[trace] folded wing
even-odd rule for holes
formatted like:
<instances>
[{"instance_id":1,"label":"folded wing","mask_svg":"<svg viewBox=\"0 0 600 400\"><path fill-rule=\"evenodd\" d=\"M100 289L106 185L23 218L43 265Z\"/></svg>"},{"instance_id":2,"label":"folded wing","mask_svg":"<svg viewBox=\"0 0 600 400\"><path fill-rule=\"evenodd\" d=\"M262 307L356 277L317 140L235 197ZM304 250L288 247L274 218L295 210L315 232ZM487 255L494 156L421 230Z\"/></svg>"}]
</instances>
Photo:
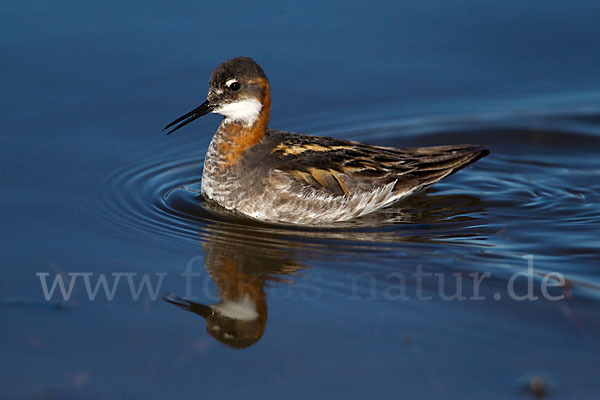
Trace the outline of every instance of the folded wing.
<instances>
[{"instance_id":1,"label":"folded wing","mask_svg":"<svg viewBox=\"0 0 600 400\"><path fill-rule=\"evenodd\" d=\"M391 189L393 193L413 192L434 183L468 165L489 153L486 149L473 145L453 145L418 148L392 148L368 145L350 141L312 136L280 133L275 131L270 136L278 142L271 152L277 161L275 168L289 175L301 183L328 194L348 197L352 194L376 190L395 182Z\"/></svg>"}]
</instances>

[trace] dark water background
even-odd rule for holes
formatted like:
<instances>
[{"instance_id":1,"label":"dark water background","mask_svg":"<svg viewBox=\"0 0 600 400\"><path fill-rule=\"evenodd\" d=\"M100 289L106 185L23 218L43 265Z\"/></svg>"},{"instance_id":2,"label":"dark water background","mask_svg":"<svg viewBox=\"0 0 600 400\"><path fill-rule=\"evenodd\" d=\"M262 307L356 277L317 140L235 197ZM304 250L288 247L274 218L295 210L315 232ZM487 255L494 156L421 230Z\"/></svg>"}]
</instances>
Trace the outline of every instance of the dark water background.
<instances>
[{"instance_id":1,"label":"dark water background","mask_svg":"<svg viewBox=\"0 0 600 400\"><path fill-rule=\"evenodd\" d=\"M533 398L530 381L544 382L541 398L597 399L600 388L600 12L598 1L510 1L280 2L4 2L0 3L1 165L0 398L268 398L355 397L466 399ZM491 147L491 155L430 189L376 215L332 229L292 228L259 224L225 216L198 200L203 154L220 119L209 115L175 136L164 137L160 127L204 100L210 72L219 62L241 54L256 58L272 83L272 127L398 147L477 142ZM90 302L80 281L69 301L45 301L37 273L111 273L166 274L160 291L186 295L186 284L181 275L189 264L202 275L194 280L194 293L203 304L217 304L215 278L222 275L248 281L259 302L265 303L269 314L249 348L235 350L209 336L203 318L145 294L134 302L124 281L111 302L101 295ZM510 276L526 269L533 255L535 301L515 301L506 296ZM446 293L457 292L456 276L464 277L464 294L471 295L468 273L491 274L480 286L482 301L444 301L438 292L443 281ZM568 282L549 291L561 301L545 300L539 290L546 273L559 271ZM404 278L406 299L391 298L400 277ZM441 274L424 280L419 288L415 272ZM527 291L526 278L517 279L516 292ZM432 300L416 299L419 290Z\"/></svg>"}]
</instances>

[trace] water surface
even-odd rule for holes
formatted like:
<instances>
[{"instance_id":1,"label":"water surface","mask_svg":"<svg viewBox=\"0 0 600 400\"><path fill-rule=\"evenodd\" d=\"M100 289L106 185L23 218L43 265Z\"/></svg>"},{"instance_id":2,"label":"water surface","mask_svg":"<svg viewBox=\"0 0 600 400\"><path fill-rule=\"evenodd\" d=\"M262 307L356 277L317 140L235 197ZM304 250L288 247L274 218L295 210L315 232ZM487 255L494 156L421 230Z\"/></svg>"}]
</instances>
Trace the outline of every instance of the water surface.
<instances>
[{"instance_id":1,"label":"water surface","mask_svg":"<svg viewBox=\"0 0 600 400\"><path fill-rule=\"evenodd\" d=\"M0 398L99 398L306 397L529 398L594 399L599 390L600 362L600 158L600 65L596 2L507 2L394 2L381 7L355 2L299 5L243 4L135 3L51 5L44 2L2 4L1 45L5 55L2 69L2 272L0 276L1 353ZM203 101L210 72L221 60L240 55L252 55L264 68L274 89L271 127L399 147L468 143L487 145L492 154L429 189L384 210L348 223L318 229L267 224L232 216L205 202L199 194L204 152L220 119L210 115L168 139L160 130L165 123ZM163 278L156 302L145 290L133 300L124 274L111 302L101 293L91 302L80 277L68 302L56 294L46 302L37 273L67 276L71 273L105 274L110 283L116 274L135 273L135 283L146 274L154 285ZM237 320L206 315L204 306L247 297L257 314ZM531 262L534 300L512 300L508 288L514 274L527 271ZM514 292L524 296L529 283L524 273L514 281ZM550 275L547 297L540 289L548 273L560 273L565 283ZM536 396L531 381L545 383ZM486 275L476 292L472 279ZM162 294L192 313L162 300ZM197 273L187 286L185 272Z\"/></svg>"}]
</instances>

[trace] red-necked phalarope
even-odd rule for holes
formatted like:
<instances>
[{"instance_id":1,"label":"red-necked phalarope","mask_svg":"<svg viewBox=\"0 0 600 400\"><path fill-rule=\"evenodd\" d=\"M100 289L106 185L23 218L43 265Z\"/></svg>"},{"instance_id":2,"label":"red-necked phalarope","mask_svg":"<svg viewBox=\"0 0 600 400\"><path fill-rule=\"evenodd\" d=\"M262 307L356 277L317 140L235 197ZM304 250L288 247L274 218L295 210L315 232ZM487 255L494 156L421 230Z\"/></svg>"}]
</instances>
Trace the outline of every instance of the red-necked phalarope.
<instances>
[{"instance_id":1,"label":"red-necked phalarope","mask_svg":"<svg viewBox=\"0 0 600 400\"><path fill-rule=\"evenodd\" d=\"M313 136L268 129L271 102L269 82L261 67L249 57L238 57L220 64L211 75L207 100L200 106L166 126L165 130L173 126L169 134L207 113L220 113L224 117L209 146L205 159L201 187L202 195L224 207L261 221L301 224L323 224L347 220L373 212L440 180L486 155L490 152L476 145L454 145L418 148L390 148L331 138Z\"/></svg>"}]
</instances>

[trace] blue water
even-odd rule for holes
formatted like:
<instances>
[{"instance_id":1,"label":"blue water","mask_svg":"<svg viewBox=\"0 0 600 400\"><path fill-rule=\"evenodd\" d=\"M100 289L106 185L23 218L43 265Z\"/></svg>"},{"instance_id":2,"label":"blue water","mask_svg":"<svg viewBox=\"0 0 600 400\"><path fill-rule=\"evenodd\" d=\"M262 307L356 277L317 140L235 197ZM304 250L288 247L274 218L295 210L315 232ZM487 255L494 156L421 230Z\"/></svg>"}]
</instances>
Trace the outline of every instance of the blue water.
<instances>
[{"instance_id":1,"label":"blue water","mask_svg":"<svg viewBox=\"0 0 600 400\"><path fill-rule=\"evenodd\" d=\"M400 397L416 399L510 398L595 399L600 389L600 157L600 2L509 1L437 1L273 3L263 2L5 2L0 5L1 163L0 330L0 398L221 398ZM267 73L272 87L272 127L396 147L467 143L487 145L492 154L431 188L376 214L328 229L297 228L257 223L228 215L204 203L199 194L203 155L220 118L207 115L176 135L164 137L163 125L204 101L210 73L221 61L240 55L253 56ZM124 275L110 302L102 292L91 302L80 277L68 301L57 293L47 302L37 273L66 276L73 273L104 274L112 284L114 274L136 273L135 279L164 277L156 301L145 291L134 301ZM216 304L228 296L223 277L240 283L264 309L258 324L206 319L161 300L168 293L203 304ZM514 300L508 292L512 276L527 270L532 259L531 283L537 300ZM444 295L460 292L474 298L472 275L487 274L478 291L483 300L444 300ZM525 273L513 282L517 295L528 291ZM197 275L190 294L183 275L188 267ZM231 340L206 331L214 325L236 337ZM545 298L541 287L546 277L551 286L547 294L562 300ZM548 273L558 273L566 279L562 284Z\"/></svg>"}]
</instances>

